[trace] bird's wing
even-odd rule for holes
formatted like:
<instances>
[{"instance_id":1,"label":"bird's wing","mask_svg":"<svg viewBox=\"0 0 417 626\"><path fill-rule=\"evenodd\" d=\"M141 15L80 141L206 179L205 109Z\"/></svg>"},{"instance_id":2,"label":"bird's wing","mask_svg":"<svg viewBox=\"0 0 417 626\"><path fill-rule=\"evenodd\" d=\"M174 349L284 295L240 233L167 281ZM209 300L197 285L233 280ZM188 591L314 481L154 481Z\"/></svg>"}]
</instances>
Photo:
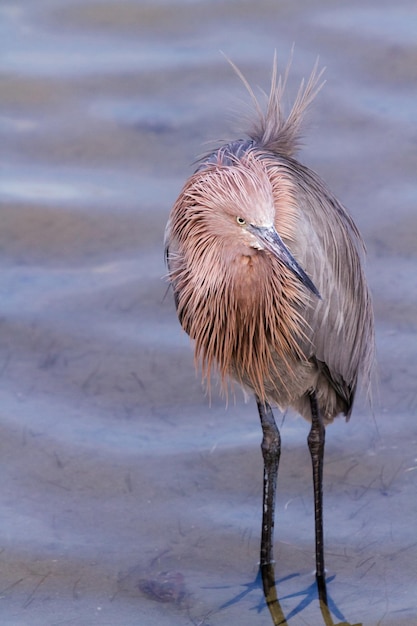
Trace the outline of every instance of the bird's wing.
<instances>
[{"instance_id":1,"label":"bird's wing","mask_svg":"<svg viewBox=\"0 0 417 626\"><path fill-rule=\"evenodd\" d=\"M298 177L298 200L300 220L300 238L299 260L319 290L322 299L310 299L310 304L306 311L306 320L311 329L312 344L314 352L313 357L321 374L332 386L346 406L345 414L350 414L359 374L362 370L365 380L369 382L373 359L374 336L372 306L363 268L364 245L361 237L352 219L318 176L298 163L292 165Z\"/></svg>"}]
</instances>

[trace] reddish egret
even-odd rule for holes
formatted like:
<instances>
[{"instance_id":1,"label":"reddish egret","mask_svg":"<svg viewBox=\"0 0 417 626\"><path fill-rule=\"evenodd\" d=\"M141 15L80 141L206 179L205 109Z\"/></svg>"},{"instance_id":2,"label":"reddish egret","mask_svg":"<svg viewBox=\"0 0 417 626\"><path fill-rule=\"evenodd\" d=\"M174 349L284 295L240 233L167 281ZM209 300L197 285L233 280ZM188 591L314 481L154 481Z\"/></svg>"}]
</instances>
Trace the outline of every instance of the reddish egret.
<instances>
[{"instance_id":1,"label":"reddish egret","mask_svg":"<svg viewBox=\"0 0 417 626\"><path fill-rule=\"evenodd\" d=\"M264 111L246 80L235 67L255 103L256 117L245 138L222 145L201 160L197 169L184 186L171 212L166 230L166 257L179 321L194 343L196 361L201 364L203 377L209 382L212 369L217 369L224 387L231 378L255 395L263 432L262 449L264 464L263 514L260 565L273 571L273 536L276 484L281 447L280 436L271 408L274 403L281 409L292 407L311 423L308 444L312 460L315 516L316 575L321 598L325 597L325 581L322 509L322 484L325 426L340 414L350 417L359 375L369 382L373 356L373 312L362 265L363 241L353 220L321 179L294 158L300 139L300 128L305 111L321 87L317 63L307 83L302 82L292 108L286 117L283 112L282 99L288 74L278 77L275 58L269 97Z\"/></svg>"}]
</instances>

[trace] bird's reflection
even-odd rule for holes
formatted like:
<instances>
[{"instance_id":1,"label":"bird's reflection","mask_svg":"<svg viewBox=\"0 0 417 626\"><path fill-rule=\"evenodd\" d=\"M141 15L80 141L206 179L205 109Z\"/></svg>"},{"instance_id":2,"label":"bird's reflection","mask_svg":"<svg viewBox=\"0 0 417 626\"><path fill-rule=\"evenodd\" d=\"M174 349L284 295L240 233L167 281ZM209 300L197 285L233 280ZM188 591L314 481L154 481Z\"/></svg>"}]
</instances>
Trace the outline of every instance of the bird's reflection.
<instances>
[{"instance_id":1,"label":"bird's reflection","mask_svg":"<svg viewBox=\"0 0 417 626\"><path fill-rule=\"evenodd\" d=\"M362 623L349 623L327 591L327 584L333 581L336 576L331 576L325 580L315 581L306 588L298 592L282 596L280 600L286 600L292 598L301 598L297 606L286 616L281 606L277 591L277 584L283 583L300 575L292 574L276 581L274 567L272 564L261 566L255 579L244 585L244 590L223 604L219 609L224 609L239 602L252 591L263 588L264 599L272 618L273 626L289 626L289 621L297 615L303 612L307 606L318 599L324 626L363 626ZM266 605L262 599L254 608L260 613ZM332 615L336 618L337 622L333 620Z\"/></svg>"},{"instance_id":2,"label":"bird's reflection","mask_svg":"<svg viewBox=\"0 0 417 626\"><path fill-rule=\"evenodd\" d=\"M274 566L271 564L261 566L260 570L265 600L271 615L274 626L285 626L291 618L301 612L312 602L318 597L320 609L324 622L325 626L363 626L360 623L350 624L343 615L327 592L327 583L333 580L334 576L327 578L329 579L320 578L302 591L285 596L281 599L299 597L303 598L296 607L286 617L283 612L277 594ZM335 623L332 618L332 614L340 621Z\"/></svg>"},{"instance_id":3,"label":"bird's reflection","mask_svg":"<svg viewBox=\"0 0 417 626\"><path fill-rule=\"evenodd\" d=\"M259 569L256 578L252 581L243 585L244 590L220 606L219 609L220 610L227 608L237 603L253 591L259 590L262 586L262 578L261 569ZM277 581L277 583L282 583L287 581L298 576L300 574L291 574ZM259 614L264 608L265 604L264 604L263 597L258 604L254 608Z\"/></svg>"}]
</instances>

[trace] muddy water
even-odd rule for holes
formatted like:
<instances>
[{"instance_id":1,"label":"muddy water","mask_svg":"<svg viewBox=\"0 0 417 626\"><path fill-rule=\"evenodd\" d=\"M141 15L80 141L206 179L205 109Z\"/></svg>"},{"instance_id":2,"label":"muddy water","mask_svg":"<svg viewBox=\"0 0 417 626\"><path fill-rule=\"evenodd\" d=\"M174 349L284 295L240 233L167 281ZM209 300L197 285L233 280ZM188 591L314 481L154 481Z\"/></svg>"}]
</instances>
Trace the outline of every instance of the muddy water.
<instances>
[{"instance_id":1,"label":"muddy water","mask_svg":"<svg viewBox=\"0 0 417 626\"><path fill-rule=\"evenodd\" d=\"M375 390L374 414L360 398L349 425L340 420L328 429L325 475L325 536L334 622L386 626L417 624L417 497L417 279L416 144L417 16L414 2L305 2L111 1L67 2L14 0L0 5L1 76L0 343L1 510L0 521L0 623L20 625L267 625L271 623L256 577L260 535L261 483L260 429L254 403L245 404L239 392L227 408L215 392L210 405L194 372L190 347L176 320L171 295L165 292L162 240L167 214L196 158L209 140L233 136L233 112L247 96L219 50L234 60L252 83L267 87L274 48L284 65L295 41L290 93L319 55L328 81L313 107L301 160L321 174L352 212L368 244L368 276L373 292L377 326L379 388ZM278 592L290 626L323 624L315 595L306 592L314 580L313 518L309 459L306 447L307 424L290 415L280 422L284 448L280 473L276 534Z\"/></svg>"}]
</instances>

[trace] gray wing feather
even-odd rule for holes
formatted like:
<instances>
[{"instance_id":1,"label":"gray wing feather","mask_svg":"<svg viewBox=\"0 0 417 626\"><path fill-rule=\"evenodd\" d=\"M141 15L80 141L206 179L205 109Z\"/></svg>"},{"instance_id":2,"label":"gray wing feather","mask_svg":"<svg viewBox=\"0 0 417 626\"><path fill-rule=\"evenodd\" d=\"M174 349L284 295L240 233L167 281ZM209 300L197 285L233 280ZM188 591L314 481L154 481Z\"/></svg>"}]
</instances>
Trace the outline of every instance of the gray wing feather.
<instances>
[{"instance_id":1,"label":"gray wing feather","mask_svg":"<svg viewBox=\"0 0 417 626\"><path fill-rule=\"evenodd\" d=\"M369 384L373 361L374 332L371 300L363 269L364 244L355 224L350 216L319 177L310 170L295 162L291 165L293 173L297 176L300 214L300 227L308 231L309 237L299 237L298 261L305 267L323 298L311 303L306 312L306 319L311 329L315 360L320 371L346 403L346 414L350 414L359 374L363 374L365 384Z\"/></svg>"}]
</instances>

